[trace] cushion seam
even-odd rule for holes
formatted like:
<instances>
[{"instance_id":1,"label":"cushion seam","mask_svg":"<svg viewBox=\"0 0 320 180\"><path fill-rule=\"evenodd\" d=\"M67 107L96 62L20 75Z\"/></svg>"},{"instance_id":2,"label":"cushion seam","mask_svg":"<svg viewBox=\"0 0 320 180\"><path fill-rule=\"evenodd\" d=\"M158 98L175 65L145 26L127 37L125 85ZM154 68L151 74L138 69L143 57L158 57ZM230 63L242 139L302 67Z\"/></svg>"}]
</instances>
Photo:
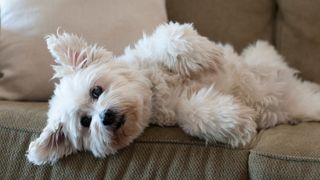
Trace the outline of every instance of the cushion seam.
<instances>
[{"instance_id":1,"label":"cushion seam","mask_svg":"<svg viewBox=\"0 0 320 180\"><path fill-rule=\"evenodd\" d=\"M318 158L302 156L287 155L279 154L275 154L263 152L259 152L252 150L250 150L250 152L249 156L253 155L253 154L255 155L264 157L269 158L280 160L287 161L304 162L313 162L320 163L320 159Z\"/></svg>"},{"instance_id":2,"label":"cushion seam","mask_svg":"<svg viewBox=\"0 0 320 180\"><path fill-rule=\"evenodd\" d=\"M249 149L241 148L234 149L229 147L226 147L222 145L216 144L207 144L199 142L194 143L190 142L176 141L150 141L138 140L133 141L136 143L143 144L173 144L190 145L199 146L208 147L212 147L217 148L230 150L235 151L249 151Z\"/></svg>"}]
</instances>

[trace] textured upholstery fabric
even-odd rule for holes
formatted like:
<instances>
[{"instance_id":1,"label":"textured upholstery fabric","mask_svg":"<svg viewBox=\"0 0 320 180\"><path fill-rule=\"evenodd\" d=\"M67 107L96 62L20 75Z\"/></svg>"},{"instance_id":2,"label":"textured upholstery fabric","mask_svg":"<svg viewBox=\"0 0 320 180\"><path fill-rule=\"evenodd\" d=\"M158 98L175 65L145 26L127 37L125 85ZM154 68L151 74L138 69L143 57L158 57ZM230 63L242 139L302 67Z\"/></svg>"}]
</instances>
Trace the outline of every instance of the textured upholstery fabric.
<instances>
[{"instance_id":1,"label":"textured upholstery fabric","mask_svg":"<svg viewBox=\"0 0 320 180\"><path fill-rule=\"evenodd\" d=\"M295 156L309 158L318 158L320 161L320 137L320 122L309 122L305 123L298 124L294 126L290 125L280 125L261 132L258 137L258 142L253 149L253 151L261 152L262 153L267 154L286 155L294 157Z\"/></svg>"},{"instance_id":2,"label":"textured upholstery fabric","mask_svg":"<svg viewBox=\"0 0 320 180\"><path fill-rule=\"evenodd\" d=\"M217 178L222 179L226 178L237 179L267 179L288 178L299 179L303 177L308 180L319 176L320 158L320 130L320 123L304 123L294 126L282 125L266 130L261 131L251 145L243 148L233 149L225 145L213 143L206 144L202 141L187 135L178 127L165 127L151 126L131 145L121 150L116 154L103 159L96 159L89 153L82 152L63 159L54 165L35 166L27 162L25 155L29 143L39 135L46 122L47 103L0 101L0 148L2 152L0 160L0 177L7 179L35 179L44 177L57 179L74 178L81 178L90 179L94 178L117 179L125 178L136 179L162 179L166 178L171 179L206 179Z\"/></svg>"},{"instance_id":3,"label":"textured upholstery fabric","mask_svg":"<svg viewBox=\"0 0 320 180\"><path fill-rule=\"evenodd\" d=\"M264 180L275 179L284 180L282 179L299 180L312 180L319 179L320 175L320 158L308 158L302 157L296 156L298 157L293 157L285 155L263 154L264 153L251 152L249 158L249 169L250 179Z\"/></svg>"},{"instance_id":4,"label":"textured upholstery fabric","mask_svg":"<svg viewBox=\"0 0 320 180\"><path fill-rule=\"evenodd\" d=\"M192 22L201 34L206 36L215 41L220 42L233 44L238 50L240 50L249 44L254 42L258 39L263 39L272 42L274 37L273 30L274 29L275 1L265 0L242 0L238 1L230 0L204 0L200 1L196 0L168 0L166 6L169 20L181 22Z\"/></svg>"},{"instance_id":5,"label":"textured upholstery fabric","mask_svg":"<svg viewBox=\"0 0 320 180\"><path fill-rule=\"evenodd\" d=\"M249 159L249 173L251 179L318 179L320 176L320 123L304 123L294 126L286 125L282 125L260 132L257 142L250 152Z\"/></svg>"},{"instance_id":6,"label":"textured upholstery fabric","mask_svg":"<svg viewBox=\"0 0 320 180\"><path fill-rule=\"evenodd\" d=\"M301 71L301 75L303 78L311 80L320 83L320 15L319 11L320 7L320 0L309 0L305 1L297 0L278 0L279 10L277 14L276 33L276 44L277 48L284 56L291 66L296 68Z\"/></svg>"},{"instance_id":7,"label":"textured upholstery fabric","mask_svg":"<svg viewBox=\"0 0 320 180\"><path fill-rule=\"evenodd\" d=\"M53 166L34 166L27 162L24 155L31 140L38 136L46 122L47 103L0 101L0 147L3 151L0 160L1 167L0 176L10 179L43 177L66 178L71 176L77 178L149 178L162 179L166 177L173 179L179 177L184 179L205 178L220 178L245 179L249 176L253 179L263 179L272 174L273 178L290 177L298 179L304 175L311 179L319 175L320 159L320 130L320 123L305 123L294 126L283 125L260 132L257 138L251 146L250 155L248 148L238 149L233 149L220 144L206 144L202 141L187 135L178 127L163 127L151 126L132 144L115 155L100 160L95 158L89 153L79 153L63 159ZM302 172L297 174L294 172Z\"/></svg>"},{"instance_id":8,"label":"textured upholstery fabric","mask_svg":"<svg viewBox=\"0 0 320 180\"><path fill-rule=\"evenodd\" d=\"M79 153L63 159L53 166L48 165L42 166L35 166L27 162L25 155L26 151L31 140L35 139L39 134L45 125L46 119L47 103L37 103L15 102L0 101L0 138L0 148L2 152L0 160L0 177L7 179L41 179L45 178L62 179L124 179L198 179L208 179L217 178L222 179L226 177L233 179L244 179L248 178L247 165L249 149L234 149L218 144L206 144L202 141L187 135L178 127L169 127L165 128L155 126L149 127L133 144L115 154L104 159L96 159L89 153Z\"/></svg>"}]
</instances>

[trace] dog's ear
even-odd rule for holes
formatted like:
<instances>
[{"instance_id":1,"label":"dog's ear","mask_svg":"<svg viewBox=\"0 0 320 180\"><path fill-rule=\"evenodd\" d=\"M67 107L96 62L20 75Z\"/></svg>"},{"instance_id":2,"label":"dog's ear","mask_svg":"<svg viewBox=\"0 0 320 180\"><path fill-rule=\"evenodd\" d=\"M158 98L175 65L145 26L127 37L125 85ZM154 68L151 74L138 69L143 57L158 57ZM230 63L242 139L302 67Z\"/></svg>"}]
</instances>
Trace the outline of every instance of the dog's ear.
<instances>
[{"instance_id":1,"label":"dog's ear","mask_svg":"<svg viewBox=\"0 0 320 180\"><path fill-rule=\"evenodd\" d=\"M53 34L46 36L47 47L54 58L57 65L54 65L53 68L55 72L54 78L60 78L68 74L74 73L78 70L85 68L91 64L109 60L112 58L112 53L101 47L94 45L88 45L86 41L81 37L74 34L65 33L65 32L61 33L57 32L57 34Z\"/></svg>"},{"instance_id":2,"label":"dog's ear","mask_svg":"<svg viewBox=\"0 0 320 180\"><path fill-rule=\"evenodd\" d=\"M29 161L37 165L45 164L46 163L50 163L52 164L62 157L70 154L75 151L75 149L65 133L63 129L63 126L60 122L57 127L53 128L49 125L45 127L43 131L37 139L30 143L29 148L27 152L27 157Z\"/></svg>"}]
</instances>

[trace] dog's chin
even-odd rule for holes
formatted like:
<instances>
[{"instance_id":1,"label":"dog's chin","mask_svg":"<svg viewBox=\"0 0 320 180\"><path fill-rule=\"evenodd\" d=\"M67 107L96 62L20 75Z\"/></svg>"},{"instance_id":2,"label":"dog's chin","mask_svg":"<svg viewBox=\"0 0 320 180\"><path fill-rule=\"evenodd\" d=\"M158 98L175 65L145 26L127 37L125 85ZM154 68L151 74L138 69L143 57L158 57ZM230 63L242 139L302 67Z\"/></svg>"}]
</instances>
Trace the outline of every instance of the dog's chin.
<instances>
[{"instance_id":1,"label":"dog's chin","mask_svg":"<svg viewBox=\"0 0 320 180\"><path fill-rule=\"evenodd\" d=\"M103 158L109 155L115 154L118 150L124 147L129 145L133 140L134 139L142 133L142 130L136 130L134 134L128 134L128 131L126 131L126 128L122 127L112 132L109 132L113 130L109 130L105 133L110 135L111 136L102 138L103 137L95 137L95 139L91 139L90 147L86 150L92 151L91 152L94 156L99 158ZM108 140L103 140L101 139L105 139L108 138Z\"/></svg>"},{"instance_id":2,"label":"dog's chin","mask_svg":"<svg viewBox=\"0 0 320 180\"><path fill-rule=\"evenodd\" d=\"M135 117L135 115L131 114L129 116L128 114L126 120L122 125L122 126L117 129L116 128L113 132L112 141L112 147L117 150L129 145L135 139L142 133L144 129L147 125L143 123L142 119L140 118Z\"/></svg>"},{"instance_id":3,"label":"dog's chin","mask_svg":"<svg viewBox=\"0 0 320 180\"><path fill-rule=\"evenodd\" d=\"M120 149L129 145L136 138L143 132L143 129L148 125L145 123L143 123L143 118L137 117L138 113L132 112L124 114L125 118L124 122L120 125L112 127L106 127L99 124L92 124L90 135L88 139L84 140L84 150L90 151L95 157L102 158L108 155L114 154Z\"/></svg>"}]
</instances>

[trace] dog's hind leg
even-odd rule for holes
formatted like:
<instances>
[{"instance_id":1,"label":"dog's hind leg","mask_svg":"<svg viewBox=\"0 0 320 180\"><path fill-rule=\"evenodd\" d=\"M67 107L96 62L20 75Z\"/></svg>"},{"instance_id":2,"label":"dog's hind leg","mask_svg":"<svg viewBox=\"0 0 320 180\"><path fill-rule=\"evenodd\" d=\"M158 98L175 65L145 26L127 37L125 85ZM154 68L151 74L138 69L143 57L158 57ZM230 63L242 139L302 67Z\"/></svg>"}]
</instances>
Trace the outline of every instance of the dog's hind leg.
<instances>
[{"instance_id":1,"label":"dog's hind leg","mask_svg":"<svg viewBox=\"0 0 320 180\"><path fill-rule=\"evenodd\" d=\"M221 63L223 56L221 48L209 39L198 34L198 32L193 28L191 24L180 24L171 22L166 24L160 25L150 36L144 35L144 37L135 44L134 48L127 47L124 54L118 58L127 62L139 60L158 63L169 69L184 76L188 76L194 73L204 72L204 70L209 71L216 72L220 70Z\"/></svg>"},{"instance_id":2,"label":"dog's hind leg","mask_svg":"<svg viewBox=\"0 0 320 180\"><path fill-rule=\"evenodd\" d=\"M196 136L207 141L215 141L227 143L234 147L247 144L253 138L256 133L256 124L254 120L255 114L252 109L242 104L232 96L223 94L215 90L213 86L209 88L203 88L189 97L185 96L182 96L177 104L176 111L176 117L179 124L185 132L193 136Z\"/></svg>"},{"instance_id":3,"label":"dog's hind leg","mask_svg":"<svg viewBox=\"0 0 320 180\"><path fill-rule=\"evenodd\" d=\"M289 117L289 123L291 120L298 121L320 121L320 86L317 84L310 82L306 81L302 82L296 79L294 79L290 84L290 86L287 91L286 94L285 102L284 103L284 107L288 113Z\"/></svg>"}]
</instances>

